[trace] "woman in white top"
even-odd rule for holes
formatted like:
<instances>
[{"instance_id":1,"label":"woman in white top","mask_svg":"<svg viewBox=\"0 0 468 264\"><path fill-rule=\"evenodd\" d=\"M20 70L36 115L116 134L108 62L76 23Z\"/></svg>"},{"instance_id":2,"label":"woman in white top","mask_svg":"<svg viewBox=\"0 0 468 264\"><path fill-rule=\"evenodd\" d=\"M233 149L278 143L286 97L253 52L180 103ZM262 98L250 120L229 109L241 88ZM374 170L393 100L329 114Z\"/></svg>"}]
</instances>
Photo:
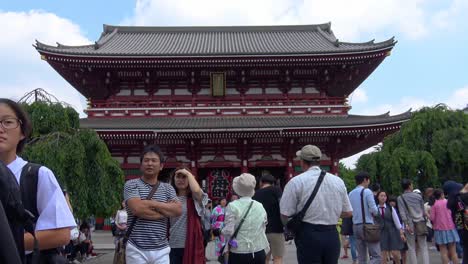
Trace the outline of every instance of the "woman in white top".
<instances>
[{"instance_id":1,"label":"woman in white top","mask_svg":"<svg viewBox=\"0 0 468 264\"><path fill-rule=\"evenodd\" d=\"M36 196L37 200L37 209L36 236L40 250L53 249L60 247L69 243L70 239L70 229L76 226L73 216L68 206L62 191L52 171L42 165L39 170L38 175L37 192ZM6 164L8 168L12 171L19 184L22 171L27 162L17 155L21 152L32 130L31 123L26 113L18 103L8 99L0 98L0 160ZM27 252L33 250L34 239L30 233L24 233L24 247ZM29 264L31 260L30 255L26 259Z\"/></svg>"},{"instance_id":2,"label":"woman in white top","mask_svg":"<svg viewBox=\"0 0 468 264\"><path fill-rule=\"evenodd\" d=\"M116 212L115 219L116 230L114 239L114 243L117 244L117 241L122 238L125 234L127 229L127 220L128 216L125 205L125 202L122 202L121 207L121 209Z\"/></svg>"}]
</instances>

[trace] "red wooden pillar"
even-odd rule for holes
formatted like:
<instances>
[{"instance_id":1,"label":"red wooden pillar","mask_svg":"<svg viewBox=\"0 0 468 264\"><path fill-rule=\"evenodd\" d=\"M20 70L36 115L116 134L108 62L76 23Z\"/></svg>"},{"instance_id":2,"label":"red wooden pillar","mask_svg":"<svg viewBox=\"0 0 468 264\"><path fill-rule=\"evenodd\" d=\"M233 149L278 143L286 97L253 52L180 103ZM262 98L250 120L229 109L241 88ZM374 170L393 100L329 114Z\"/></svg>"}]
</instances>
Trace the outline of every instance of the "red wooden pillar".
<instances>
[{"instance_id":1,"label":"red wooden pillar","mask_svg":"<svg viewBox=\"0 0 468 264\"><path fill-rule=\"evenodd\" d=\"M195 179L199 180L198 177L197 151L197 146L193 140L190 141L191 158L190 165L190 169L192 173L195 177Z\"/></svg>"},{"instance_id":2,"label":"red wooden pillar","mask_svg":"<svg viewBox=\"0 0 468 264\"><path fill-rule=\"evenodd\" d=\"M294 173L293 161L294 159L294 153L293 149L294 145L294 139L290 139L288 143L287 150L287 181L288 181L293 177Z\"/></svg>"},{"instance_id":3,"label":"red wooden pillar","mask_svg":"<svg viewBox=\"0 0 468 264\"><path fill-rule=\"evenodd\" d=\"M248 143L247 139L244 139L242 143L242 150L241 161L242 159L241 168L241 173L248 173L248 152Z\"/></svg>"},{"instance_id":4,"label":"red wooden pillar","mask_svg":"<svg viewBox=\"0 0 468 264\"><path fill-rule=\"evenodd\" d=\"M335 175L339 176L339 165L338 167L339 162L335 157L334 153L333 155L331 155L330 173L334 174Z\"/></svg>"}]
</instances>

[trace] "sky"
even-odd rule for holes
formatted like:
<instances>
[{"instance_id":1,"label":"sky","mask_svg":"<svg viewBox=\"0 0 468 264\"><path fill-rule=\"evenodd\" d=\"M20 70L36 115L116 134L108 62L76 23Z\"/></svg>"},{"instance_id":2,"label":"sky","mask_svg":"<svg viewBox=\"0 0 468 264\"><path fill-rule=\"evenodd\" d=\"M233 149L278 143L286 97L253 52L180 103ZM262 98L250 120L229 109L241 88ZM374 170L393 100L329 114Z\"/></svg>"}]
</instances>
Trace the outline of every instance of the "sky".
<instances>
[{"instance_id":1,"label":"sky","mask_svg":"<svg viewBox=\"0 0 468 264\"><path fill-rule=\"evenodd\" d=\"M71 105L84 117L85 99L45 62L41 60L39 55L32 45L38 40L44 43L53 45L57 42L68 45L77 45L93 43L100 37L103 24L150 26L219 26L242 25L287 25L332 23L332 30L340 41L350 42L381 41L394 37L398 42L391 54L350 97L352 107L350 114L374 115L389 112L393 115L412 109L443 103L454 109L465 108L468 103L468 9L468 0L270 0L185 0L89 1L24 0L18 1L0 0L0 97L19 99L26 93L36 88L42 88ZM353 167L359 155L374 150L370 149L343 160L347 166Z\"/></svg>"}]
</instances>

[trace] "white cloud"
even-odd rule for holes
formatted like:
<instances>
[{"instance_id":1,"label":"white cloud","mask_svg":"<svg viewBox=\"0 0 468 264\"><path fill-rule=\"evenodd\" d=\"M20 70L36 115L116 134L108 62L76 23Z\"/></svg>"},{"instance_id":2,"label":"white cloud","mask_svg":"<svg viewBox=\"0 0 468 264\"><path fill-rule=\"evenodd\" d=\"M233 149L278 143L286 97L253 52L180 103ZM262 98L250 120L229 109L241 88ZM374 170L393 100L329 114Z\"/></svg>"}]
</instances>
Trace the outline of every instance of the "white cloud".
<instances>
[{"instance_id":1,"label":"white cloud","mask_svg":"<svg viewBox=\"0 0 468 264\"><path fill-rule=\"evenodd\" d=\"M385 113L389 111L393 115L404 112L411 108L413 112L414 111L426 106L435 106L436 104L443 103L453 109L462 109L468 106L468 85L464 87L456 90L446 98L441 101L431 101L419 98L407 97L403 97L400 101L395 104L383 104L373 108L365 109L361 111L352 114L375 115ZM361 155L369 153L376 150L374 146L354 155L341 160L347 167L351 168L355 168L357 161Z\"/></svg>"},{"instance_id":2,"label":"white cloud","mask_svg":"<svg viewBox=\"0 0 468 264\"><path fill-rule=\"evenodd\" d=\"M449 98L445 103L451 107L455 109L462 109L468 106L468 85L463 88L456 90L455 91Z\"/></svg>"},{"instance_id":3,"label":"white cloud","mask_svg":"<svg viewBox=\"0 0 468 264\"><path fill-rule=\"evenodd\" d=\"M399 32L410 38L419 38L425 36L428 32L428 25L425 7L427 0L357 0L353 1L339 0L305 0L301 1L293 0L258 0L254 1L248 0L227 1L205 0L182 0L174 1L152 0L137 0L133 16L124 20L122 24L137 25L179 26L184 25L266 25L289 24L312 24L332 22L334 31L341 40L346 41L366 40L381 35L384 39L391 36L381 34L388 29L395 34Z\"/></svg>"},{"instance_id":4,"label":"white cloud","mask_svg":"<svg viewBox=\"0 0 468 264\"><path fill-rule=\"evenodd\" d=\"M356 103L365 103L368 101L368 97L365 91L366 90L360 89L362 88L358 88L349 96L350 100L350 104L352 105Z\"/></svg>"},{"instance_id":5,"label":"white cloud","mask_svg":"<svg viewBox=\"0 0 468 264\"><path fill-rule=\"evenodd\" d=\"M429 100L421 97L417 98L413 97L402 97L398 102L394 103L388 103L369 108L359 108L358 112L354 107L351 113L355 114L370 115L375 115L382 114L388 112L393 115L405 112L411 109L415 111L423 107L429 107L434 106L440 103L446 104L448 106L453 109L462 109L468 105L468 85L466 86L455 90L445 98L439 100L431 99Z\"/></svg>"},{"instance_id":6,"label":"white cloud","mask_svg":"<svg viewBox=\"0 0 468 264\"><path fill-rule=\"evenodd\" d=\"M457 23L457 20L462 19L467 19L464 17L468 11L468 1L464 0L453 0L449 6L445 9L438 10L431 18L433 24L440 29L449 30L453 30L460 26L461 23Z\"/></svg>"},{"instance_id":7,"label":"white cloud","mask_svg":"<svg viewBox=\"0 0 468 264\"><path fill-rule=\"evenodd\" d=\"M353 169L355 168L358 160L362 155L370 153L376 151L376 146L379 146L377 145L369 148L354 155L340 160L340 162L344 163L346 166L347 167Z\"/></svg>"},{"instance_id":8,"label":"white cloud","mask_svg":"<svg viewBox=\"0 0 468 264\"><path fill-rule=\"evenodd\" d=\"M78 25L67 19L62 18L52 13L36 10L32 10L27 12L4 12L0 11L0 34L3 38L0 42L0 69L3 75L0 86L1 96L15 99L19 99L26 93L36 88L43 88L50 93L55 95L59 100L64 101L75 107L80 114L82 114L84 98L44 61L41 60L39 54L32 45L35 43L35 39L45 43L52 44L57 41L64 44L77 45L91 43L84 35Z\"/></svg>"}]
</instances>

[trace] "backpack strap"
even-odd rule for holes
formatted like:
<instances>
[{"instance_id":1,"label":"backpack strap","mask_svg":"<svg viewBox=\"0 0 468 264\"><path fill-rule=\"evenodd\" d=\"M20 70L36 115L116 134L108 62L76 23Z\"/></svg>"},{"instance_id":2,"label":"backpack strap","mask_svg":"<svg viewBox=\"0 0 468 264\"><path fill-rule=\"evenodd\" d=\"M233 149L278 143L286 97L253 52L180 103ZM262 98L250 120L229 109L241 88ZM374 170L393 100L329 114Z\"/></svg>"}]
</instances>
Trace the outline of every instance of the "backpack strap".
<instances>
[{"instance_id":1,"label":"backpack strap","mask_svg":"<svg viewBox=\"0 0 468 264\"><path fill-rule=\"evenodd\" d=\"M34 223L36 223L38 219L39 215L37 208L37 197L38 175L41 165L32 163L27 163L23 168L21 173L20 180L20 186L22 201L25 208L34 215Z\"/></svg>"},{"instance_id":2,"label":"backpack strap","mask_svg":"<svg viewBox=\"0 0 468 264\"><path fill-rule=\"evenodd\" d=\"M33 237L34 241L33 250L30 263L40 263L40 254L38 241L35 235L35 225L38 219L39 215L37 208L38 175L41 165L32 163L27 163L23 168L21 173L20 180L20 189L22 201L26 212L30 214L30 219L29 223L26 223L24 227L26 232L30 233Z\"/></svg>"}]
</instances>

